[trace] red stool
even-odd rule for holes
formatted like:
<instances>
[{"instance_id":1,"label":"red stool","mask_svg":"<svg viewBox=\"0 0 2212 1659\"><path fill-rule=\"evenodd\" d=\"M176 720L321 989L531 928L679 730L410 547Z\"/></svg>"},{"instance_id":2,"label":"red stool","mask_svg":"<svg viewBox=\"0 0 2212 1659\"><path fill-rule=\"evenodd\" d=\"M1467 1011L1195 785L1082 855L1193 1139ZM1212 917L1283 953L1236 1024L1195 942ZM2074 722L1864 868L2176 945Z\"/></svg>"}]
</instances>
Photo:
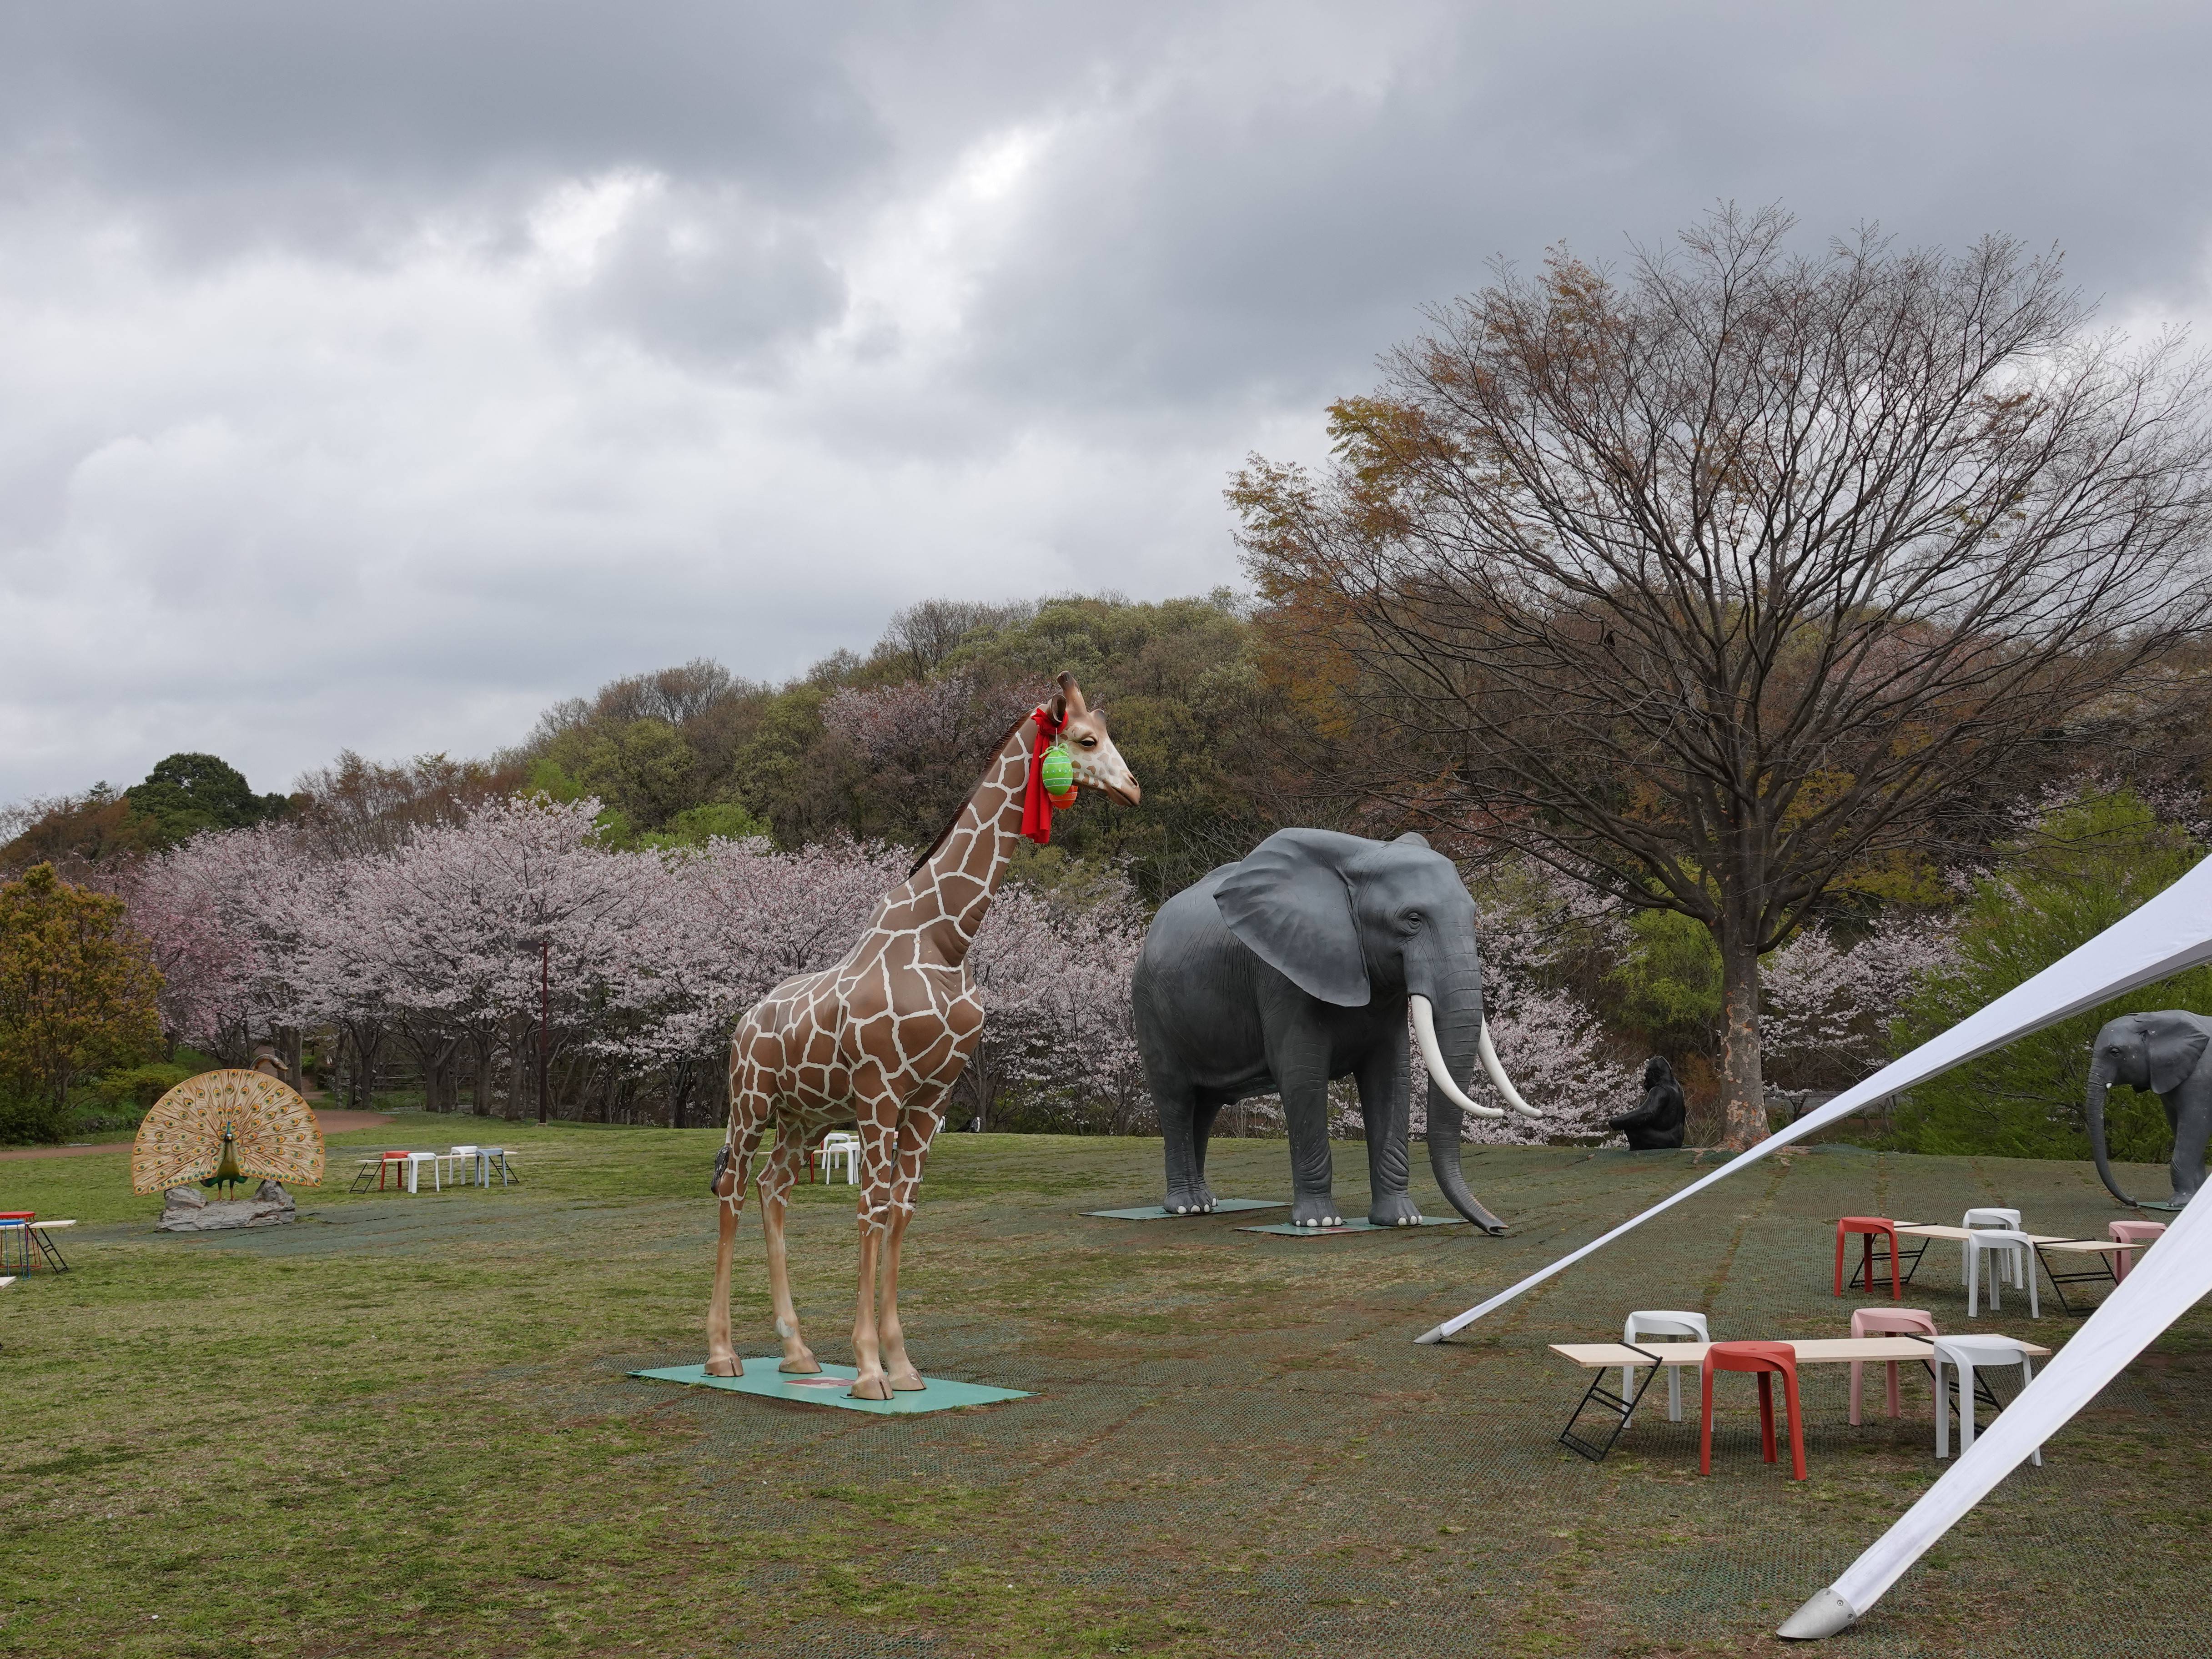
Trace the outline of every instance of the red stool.
<instances>
[{"instance_id":1,"label":"red stool","mask_svg":"<svg viewBox=\"0 0 2212 1659\"><path fill-rule=\"evenodd\" d=\"M1771 1463L1778 1461L1771 1378L1778 1373L1783 1377L1795 1480L1807 1479L1794 1350L1788 1344L1751 1341L1717 1343L1709 1346L1702 1369L1700 1474L1710 1474L1711 1467L1713 1376L1717 1370L1757 1374L1759 1382L1764 1460Z\"/></svg>"},{"instance_id":2,"label":"red stool","mask_svg":"<svg viewBox=\"0 0 2212 1659\"><path fill-rule=\"evenodd\" d=\"M1893 1222L1886 1217L1844 1217L1837 1223L1834 1294L1839 1297L1844 1291L1844 1266L1848 1238L1853 1235L1861 1236L1863 1256L1859 1268L1854 1272L1851 1282L1856 1289L1863 1278L1867 1293L1873 1294L1877 1259L1872 1248L1878 1236L1887 1243L1893 1300L1901 1300L1902 1285L1898 1255L1898 1241Z\"/></svg>"}]
</instances>

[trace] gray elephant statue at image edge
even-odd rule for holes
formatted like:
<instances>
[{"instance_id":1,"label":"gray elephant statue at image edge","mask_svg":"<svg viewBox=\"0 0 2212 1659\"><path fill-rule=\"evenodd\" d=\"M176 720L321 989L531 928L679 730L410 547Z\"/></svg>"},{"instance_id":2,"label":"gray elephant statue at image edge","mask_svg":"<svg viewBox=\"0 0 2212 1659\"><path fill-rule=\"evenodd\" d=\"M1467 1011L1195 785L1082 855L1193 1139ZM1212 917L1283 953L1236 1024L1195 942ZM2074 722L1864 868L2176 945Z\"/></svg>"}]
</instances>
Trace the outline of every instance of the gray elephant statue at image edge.
<instances>
[{"instance_id":1,"label":"gray elephant statue at image edge","mask_svg":"<svg viewBox=\"0 0 2212 1659\"><path fill-rule=\"evenodd\" d=\"M2094 1040L2087 1090L2086 1109L2095 1164L2105 1184L2121 1202L2135 1207L2177 1211L2184 1207L2205 1182L2207 1141L2212 1135L2212 1017L2171 1010L2122 1016L2106 1024ZM2173 1192L2170 1200L2138 1201L2119 1189L2110 1167L2105 1119L2106 1092L2115 1082L2158 1094L2175 1136L2170 1172Z\"/></svg>"},{"instance_id":2,"label":"gray elephant statue at image edge","mask_svg":"<svg viewBox=\"0 0 2212 1659\"><path fill-rule=\"evenodd\" d=\"M1283 830L1241 861L1218 868L1163 905L1147 933L1132 983L1138 1043L1165 1139L1167 1211L1200 1215L1215 1207L1204 1173L1207 1139L1221 1107L1255 1094L1280 1094L1291 1140L1295 1224L1339 1225L1328 1136L1328 1082L1346 1075L1355 1079L1364 1119L1374 1225L1413 1225L1421 1218L1408 1192L1409 1009L1429 1079L1428 1147L1437 1184L1458 1212L1493 1235L1505 1227L1468 1192L1461 1167L1461 1113L1504 1115L1468 1097L1462 1085L1480 1062L1505 1101L1530 1117L1542 1115L1522 1099L1498 1063L1484 1022L1474 905L1452 864L1413 833L1387 842L1316 830Z\"/></svg>"}]
</instances>

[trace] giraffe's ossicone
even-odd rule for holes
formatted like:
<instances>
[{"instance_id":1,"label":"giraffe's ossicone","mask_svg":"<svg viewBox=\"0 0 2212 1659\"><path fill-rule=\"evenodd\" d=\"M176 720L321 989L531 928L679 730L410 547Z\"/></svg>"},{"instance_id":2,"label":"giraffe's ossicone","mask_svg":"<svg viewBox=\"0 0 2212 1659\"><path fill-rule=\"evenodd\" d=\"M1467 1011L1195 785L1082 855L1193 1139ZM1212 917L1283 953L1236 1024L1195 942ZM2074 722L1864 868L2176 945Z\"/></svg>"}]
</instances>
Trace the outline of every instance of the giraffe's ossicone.
<instances>
[{"instance_id":1,"label":"giraffe's ossicone","mask_svg":"<svg viewBox=\"0 0 2212 1659\"><path fill-rule=\"evenodd\" d=\"M945 1098L980 1041L985 1014L966 959L1024 829L1024 805L1040 731L1056 735L1072 757L1074 782L1137 805L1141 791L1109 738L1102 712L1089 708L1073 675L1062 673L1053 697L1005 733L975 790L908 880L880 899L867 930L838 964L781 983L740 1021L730 1050L728 1138L717 1159L713 1186L720 1207L716 1272L708 1321L710 1374L737 1375L728 1307L735 1228L763 1135L776 1130L757 1176L783 1371L809 1374L821 1370L802 1337L789 1288L784 1227L786 1203L803 1156L829 1129L854 1124L861 1143L854 1396L878 1399L924 1386L905 1351L896 1302L898 1259L929 1147L942 1122Z\"/></svg>"}]
</instances>

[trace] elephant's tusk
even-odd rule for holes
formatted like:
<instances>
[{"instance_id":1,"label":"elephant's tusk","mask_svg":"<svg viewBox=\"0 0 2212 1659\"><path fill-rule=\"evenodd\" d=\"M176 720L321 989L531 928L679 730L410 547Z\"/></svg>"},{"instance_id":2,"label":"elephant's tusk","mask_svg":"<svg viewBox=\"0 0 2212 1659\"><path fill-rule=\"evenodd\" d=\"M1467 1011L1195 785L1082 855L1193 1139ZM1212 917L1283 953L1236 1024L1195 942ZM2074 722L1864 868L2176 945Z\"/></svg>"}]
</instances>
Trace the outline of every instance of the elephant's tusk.
<instances>
[{"instance_id":1,"label":"elephant's tusk","mask_svg":"<svg viewBox=\"0 0 2212 1659\"><path fill-rule=\"evenodd\" d=\"M1525 1101L1505 1073L1494 1048L1486 1019L1479 1035L1478 1053L1481 1064L1492 1084L1510 1106L1527 1116L1541 1118L1545 1114Z\"/></svg>"},{"instance_id":2,"label":"elephant's tusk","mask_svg":"<svg viewBox=\"0 0 2212 1659\"><path fill-rule=\"evenodd\" d=\"M1430 1076L1437 1087L1462 1109L1480 1116L1499 1118L1505 1115L1502 1109L1482 1105L1468 1097L1454 1081L1444 1061L1436 1033L1432 1007L1428 998L1416 994L1409 999L1419 1052Z\"/></svg>"}]
</instances>

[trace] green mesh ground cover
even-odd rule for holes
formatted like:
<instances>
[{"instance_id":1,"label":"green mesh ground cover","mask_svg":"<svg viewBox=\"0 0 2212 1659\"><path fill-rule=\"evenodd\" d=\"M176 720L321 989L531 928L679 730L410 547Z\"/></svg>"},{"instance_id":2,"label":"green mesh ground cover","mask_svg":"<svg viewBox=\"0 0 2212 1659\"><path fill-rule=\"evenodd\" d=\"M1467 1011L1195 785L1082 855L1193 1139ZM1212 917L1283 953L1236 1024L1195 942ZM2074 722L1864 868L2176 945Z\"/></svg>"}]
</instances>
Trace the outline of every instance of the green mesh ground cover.
<instances>
[{"instance_id":1,"label":"green mesh ground cover","mask_svg":"<svg viewBox=\"0 0 2212 1659\"><path fill-rule=\"evenodd\" d=\"M380 1204L309 1204L314 1221L219 1238L154 1237L140 1224L88 1225L58 1296L1 1307L20 1413L15 1467L45 1468L82 1391L154 1393L226 1340L236 1384L183 1424L219 1441L278 1367L313 1367L318 1352L375 1356L366 1392L317 1396L302 1419L339 1459L376 1424L440 1423L461 1408L495 1418L500 1444L623 1426L643 1438L581 1486L511 1492L516 1504L583 1509L643 1530L670 1504L695 1536L690 1594L723 1613L718 1644L635 1650L829 1656L1163 1653L1233 1656L1779 1654L1773 1625L1843 1567L1937 1476L1926 1381L1907 1370L1904 1418L1886 1419L1877 1371L1864 1427L1848 1425L1844 1367L1802 1373L1808 1481L1760 1461L1754 1389L1730 1388L1718 1404L1713 1475L1699 1477L1694 1380L1678 1425L1655 1390L1609 1460L1593 1466L1554 1443L1588 1377L1544 1345L1614 1338L1632 1308L1699 1309L1720 1339L1836 1335L1871 1297L1831 1296L1834 1218L1850 1212L1949 1218L1972 1204L2017 1205L2032 1231L2094 1237L2117 1214L2086 1165L1842 1154L1778 1158L1673 1212L1446 1346L1417 1347L1412 1337L1692 1177L1696 1158L1469 1149L1468 1182L1514 1234L1443 1229L1330 1252L1285 1251L1224 1225L1089 1229L1074 1213L1158 1179L1158 1143L948 1136L933 1157L902 1281L908 1343L926 1371L1034 1395L1014 1409L884 1418L767 1407L705 1389L648 1388L628 1373L698 1364L714 1219L699 1184L714 1139L635 1131L687 1149L662 1183L611 1194L568 1184ZM2201 1610L2212 1593L2212 1318L2199 1311L2174 1329L1905 1578L1869 1621L1820 1653L2006 1658L2203 1653ZM465 1531L425 1537L408 1566L366 1530L356 1543L371 1583L447 1568L468 1594L398 1620L379 1602L377 1643L296 1651L564 1651L554 1632L501 1612L481 1643L442 1635L514 1592L484 1576L485 1540ZM799 1189L790 1230L796 1292L807 1336L823 1361L848 1365L854 1249L850 1194ZM2015 1308L1969 1322L1954 1256L1934 1246L1906 1299L1952 1331L2010 1332L2059 1347L2080 1322ZM313 1343L286 1350L226 1324L225 1285L277 1273L319 1320ZM183 1262L203 1298L149 1305L147 1338L112 1308L76 1312L68 1296ZM757 1222L741 1227L734 1316L742 1352L774 1352ZM1210 1155L1221 1179L1266 1191L1285 1176L1281 1143L1229 1140ZM1059 1599L1089 1612L1049 1641L1011 1637L1023 1612ZM574 1596L617 1606L634 1568L596 1563ZM1339 1196L1347 1210L1365 1207L1358 1147L1340 1148ZM66 1535L45 1513L1 1548ZM210 1563L166 1593L202 1593L225 1576ZM134 1582L159 1565L117 1555L112 1569ZM337 1288L356 1262L374 1267L370 1290ZM783 1606L805 1609L787 1630L764 1622ZM18 1554L0 1576L34 1586Z\"/></svg>"}]
</instances>

